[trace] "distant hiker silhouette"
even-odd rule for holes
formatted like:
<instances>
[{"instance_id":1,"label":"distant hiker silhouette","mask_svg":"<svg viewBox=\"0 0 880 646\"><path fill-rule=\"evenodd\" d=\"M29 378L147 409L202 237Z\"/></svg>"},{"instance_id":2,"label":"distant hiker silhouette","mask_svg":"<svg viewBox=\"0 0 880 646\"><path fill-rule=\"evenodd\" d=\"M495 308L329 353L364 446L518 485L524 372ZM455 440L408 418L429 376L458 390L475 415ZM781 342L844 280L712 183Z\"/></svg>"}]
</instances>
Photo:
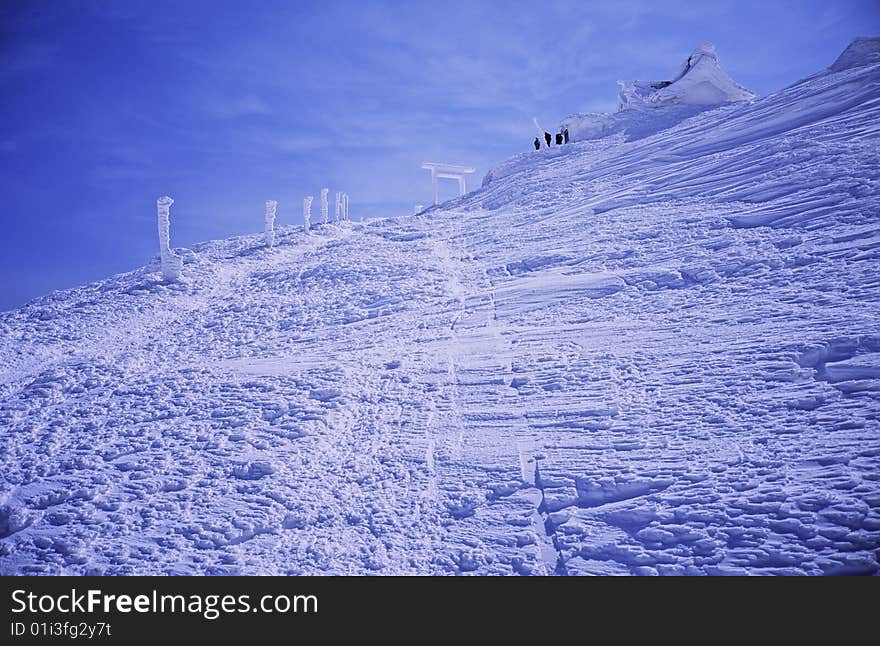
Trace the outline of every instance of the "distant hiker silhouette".
<instances>
[{"instance_id":1,"label":"distant hiker silhouette","mask_svg":"<svg viewBox=\"0 0 880 646\"><path fill-rule=\"evenodd\" d=\"M564 139L564 143L569 143L569 133L568 128L565 128L563 132Z\"/></svg>"},{"instance_id":2,"label":"distant hiker silhouette","mask_svg":"<svg viewBox=\"0 0 880 646\"><path fill-rule=\"evenodd\" d=\"M563 143L563 134L560 132L555 135L555 141L556 145L562 145Z\"/></svg>"},{"instance_id":3,"label":"distant hiker silhouette","mask_svg":"<svg viewBox=\"0 0 880 646\"><path fill-rule=\"evenodd\" d=\"M547 146L548 147L550 147L552 142L552 137L550 133L545 131L544 136Z\"/></svg>"},{"instance_id":4,"label":"distant hiker silhouette","mask_svg":"<svg viewBox=\"0 0 880 646\"><path fill-rule=\"evenodd\" d=\"M534 141L534 146L536 150L539 150L540 148L540 140L536 137Z\"/></svg>"}]
</instances>

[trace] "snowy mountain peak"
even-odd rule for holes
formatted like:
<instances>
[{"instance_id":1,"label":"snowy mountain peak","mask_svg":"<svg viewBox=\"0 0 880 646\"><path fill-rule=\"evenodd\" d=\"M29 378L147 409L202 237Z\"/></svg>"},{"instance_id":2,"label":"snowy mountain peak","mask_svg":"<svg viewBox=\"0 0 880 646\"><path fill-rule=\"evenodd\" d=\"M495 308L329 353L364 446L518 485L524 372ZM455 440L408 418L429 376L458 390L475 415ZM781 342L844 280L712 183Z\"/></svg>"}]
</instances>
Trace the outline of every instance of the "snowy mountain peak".
<instances>
[{"instance_id":1,"label":"snowy mountain peak","mask_svg":"<svg viewBox=\"0 0 880 646\"><path fill-rule=\"evenodd\" d=\"M732 80L720 67L714 45L710 43L701 43L682 64L675 76L668 80L648 82L642 81L617 81L621 87L618 99L618 110L662 107L672 104L703 105L713 105L731 102L752 100L755 95Z\"/></svg>"},{"instance_id":2,"label":"snowy mountain peak","mask_svg":"<svg viewBox=\"0 0 880 646\"><path fill-rule=\"evenodd\" d=\"M620 86L617 112L612 114L582 113L573 114L562 120L560 127L568 129L573 140L596 139L619 133L624 133L629 140L637 139L663 130L711 106L749 101L755 98L755 94L736 83L720 68L715 46L704 41L682 63L674 75L667 80L655 81L617 81Z\"/></svg>"},{"instance_id":3,"label":"snowy mountain peak","mask_svg":"<svg viewBox=\"0 0 880 646\"><path fill-rule=\"evenodd\" d=\"M837 72L867 65L880 63L880 37L860 37L853 40L851 44L847 47L829 68L830 72Z\"/></svg>"}]
</instances>

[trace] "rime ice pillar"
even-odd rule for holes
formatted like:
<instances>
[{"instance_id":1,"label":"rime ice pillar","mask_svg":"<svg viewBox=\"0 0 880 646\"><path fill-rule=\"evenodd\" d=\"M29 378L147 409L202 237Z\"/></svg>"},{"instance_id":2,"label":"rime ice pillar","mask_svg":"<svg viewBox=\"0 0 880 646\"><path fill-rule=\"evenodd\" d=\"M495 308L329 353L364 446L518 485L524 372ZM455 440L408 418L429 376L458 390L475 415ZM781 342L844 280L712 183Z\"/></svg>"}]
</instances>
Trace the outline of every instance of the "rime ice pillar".
<instances>
[{"instance_id":1,"label":"rime ice pillar","mask_svg":"<svg viewBox=\"0 0 880 646\"><path fill-rule=\"evenodd\" d=\"M274 220L275 222L277 201L273 200L267 200L265 203L265 242L267 247L273 247L275 241Z\"/></svg>"},{"instance_id":2,"label":"rime ice pillar","mask_svg":"<svg viewBox=\"0 0 880 646\"><path fill-rule=\"evenodd\" d=\"M160 261L163 279L172 282L178 280L182 263L178 257L173 253L170 247L170 206L173 204L174 200L168 196L164 196L157 199L158 232L159 236L160 256Z\"/></svg>"},{"instance_id":3,"label":"rime ice pillar","mask_svg":"<svg viewBox=\"0 0 880 646\"><path fill-rule=\"evenodd\" d=\"M304 228L305 232L310 230L311 210L311 205L313 200L313 196L306 196L303 201L303 208Z\"/></svg>"},{"instance_id":4,"label":"rime ice pillar","mask_svg":"<svg viewBox=\"0 0 880 646\"><path fill-rule=\"evenodd\" d=\"M321 216L322 222L326 223L328 220L328 213L329 209L328 202L328 195L330 189L326 188L321 189L320 198Z\"/></svg>"},{"instance_id":5,"label":"rime ice pillar","mask_svg":"<svg viewBox=\"0 0 880 646\"><path fill-rule=\"evenodd\" d=\"M343 195L343 221L350 221L349 212L349 196L345 192Z\"/></svg>"},{"instance_id":6,"label":"rime ice pillar","mask_svg":"<svg viewBox=\"0 0 880 646\"><path fill-rule=\"evenodd\" d=\"M339 221L341 217L342 207L342 192L338 191L335 194L335 220Z\"/></svg>"},{"instance_id":7,"label":"rime ice pillar","mask_svg":"<svg viewBox=\"0 0 880 646\"><path fill-rule=\"evenodd\" d=\"M438 204L438 179L453 179L458 181L460 194L462 197L466 192L466 183L465 174L475 173L475 168L469 167L438 163L428 162L422 163L422 168L431 171L431 176L434 199L434 205Z\"/></svg>"}]
</instances>

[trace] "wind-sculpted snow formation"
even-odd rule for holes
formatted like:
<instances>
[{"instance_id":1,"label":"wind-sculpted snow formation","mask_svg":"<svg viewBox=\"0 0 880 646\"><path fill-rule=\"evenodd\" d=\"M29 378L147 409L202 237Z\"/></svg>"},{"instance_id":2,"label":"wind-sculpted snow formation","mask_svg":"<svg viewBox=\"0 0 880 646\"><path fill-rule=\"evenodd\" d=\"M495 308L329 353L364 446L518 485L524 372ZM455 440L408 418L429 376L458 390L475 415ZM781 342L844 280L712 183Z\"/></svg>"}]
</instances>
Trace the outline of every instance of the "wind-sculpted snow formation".
<instances>
[{"instance_id":1,"label":"wind-sculpted snow formation","mask_svg":"<svg viewBox=\"0 0 880 646\"><path fill-rule=\"evenodd\" d=\"M752 100L756 95L736 83L720 68L714 45L707 42L698 47L670 80L657 82L629 81L620 81L619 110L630 109L649 109L673 104L714 105L731 102Z\"/></svg>"},{"instance_id":2,"label":"wind-sculpted snow formation","mask_svg":"<svg viewBox=\"0 0 880 646\"><path fill-rule=\"evenodd\" d=\"M696 48L671 79L662 81L619 81L618 111L611 114L592 113L571 115L562 121L560 129L568 129L573 140L580 140L602 138L618 133L626 133L630 139L643 137L669 127L710 107L728 103L748 101L754 99L756 95L735 82L720 67L714 45L705 43Z\"/></svg>"},{"instance_id":3,"label":"wind-sculpted snow formation","mask_svg":"<svg viewBox=\"0 0 880 646\"><path fill-rule=\"evenodd\" d=\"M876 574L880 541L880 164L880 66L875 39L835 72L832 68L766 97L705 110L636 140L622 132L518 156L492 170L481 189L412 217L372 221L347 227L278 227L274 250L263 250L261 234L195 246L180 283L158 281L158 264L49 296L0 317L0 573L211 574Z\"/></svg>"}]
</instances>

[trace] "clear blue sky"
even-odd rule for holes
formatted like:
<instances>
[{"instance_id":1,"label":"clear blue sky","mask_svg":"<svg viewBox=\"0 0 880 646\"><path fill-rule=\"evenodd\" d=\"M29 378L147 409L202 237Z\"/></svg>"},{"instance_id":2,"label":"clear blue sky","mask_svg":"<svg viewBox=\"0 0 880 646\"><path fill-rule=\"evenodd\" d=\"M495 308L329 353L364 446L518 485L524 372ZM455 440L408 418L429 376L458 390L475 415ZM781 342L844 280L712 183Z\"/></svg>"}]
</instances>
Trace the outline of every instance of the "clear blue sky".
<instances>
[{"instance_id":1,"label":"clear blue sky","mask_svg":"<svg viewBox=\"0 0 880 646\"><path fill-rule=\"evenodd\" d=\"M763 95L828 66L854 36L880 34L880 2L866 1L760 0L669 2L650 0L571 1L361 2L138 0L3 0L0 4L0 224L0 310L15 307L36 296L144 265L156 252L155 197L173 195L172 244L177 246L261 230L264 200L279 199L278 224L301 222L302 197L327 186L349 192L353 218L404 214L430 199L429 176L418 165L426 160L476 165L475 185L494 163L532 146L534 115L549 129L570 112L613 110L618 78L667 78L701 40L715 42L722 67L738 82Z\"/></svg>"}]
</instances>

